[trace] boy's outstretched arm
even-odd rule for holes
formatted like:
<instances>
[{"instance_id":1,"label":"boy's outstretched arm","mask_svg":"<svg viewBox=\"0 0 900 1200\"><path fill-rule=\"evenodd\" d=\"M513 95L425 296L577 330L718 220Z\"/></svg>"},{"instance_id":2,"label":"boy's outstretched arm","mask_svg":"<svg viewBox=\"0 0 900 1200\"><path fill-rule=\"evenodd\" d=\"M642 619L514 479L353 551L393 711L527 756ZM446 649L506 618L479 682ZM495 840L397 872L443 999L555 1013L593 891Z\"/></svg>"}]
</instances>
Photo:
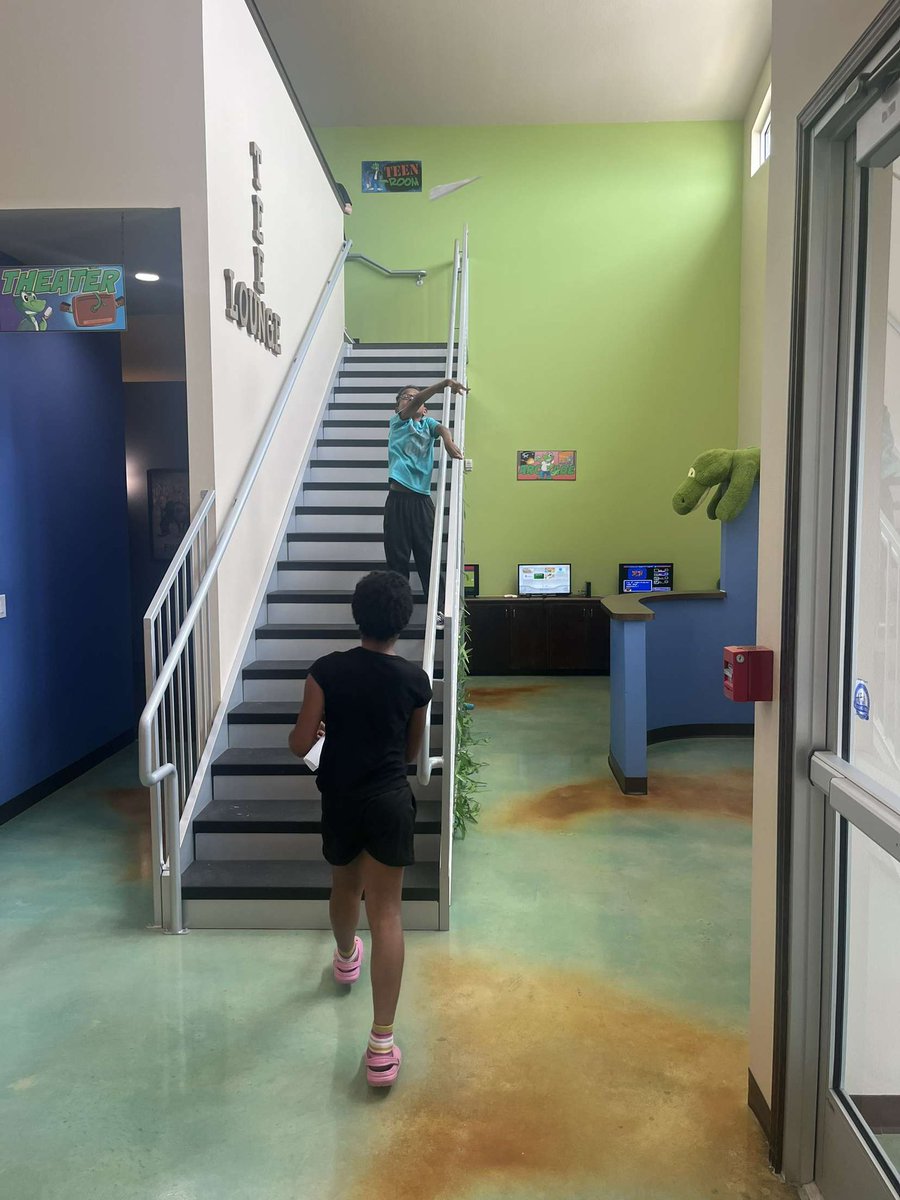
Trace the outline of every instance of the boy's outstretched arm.
<instances>
[{"instance_id":1,"label":"boy's outstretched arm","mask_svg":"<svg viewBox=\"0 0 900 1200\"><path fill-rule=\"evenodd\" d=\"M321 687L311 675L306 678L303 703L295 726L289 735L288 744L291 751L299 758L304 758L324 731L322 725L324 713L324 694Z\"/></svg>"},{"instance_id":2,"label":"boy's outstretched arm","mask_svg":"<svg viewBox=\"0 0 900 1200\"><path fill-rule=\"evenodd\" d=\"M406 758L408 763L414 763L418 757L424 735L425 719L428 705L415 709L411 715L407 731Z\"/></svg>"},{"instance_id":3,"label":"boy's outstretched arm","mask_svg":"<svg viewBox=\"0 0 900 1200\"><path fill-rule=\"evenodd\" d=\"M445 426L439 425L437 431L450 458L460 460L464 457L462 450L456 445L452 438L450 431Z\"/></svg>"},{"instance_id":4,"label":"boy's outstretched arm","mask_svg":"<svg viewBox=\"0 0 900 1200\"><path fill-rule=\"evenodd\" d=\"M404 404L400 407L399 412L402 419L408 419L418 410L420 406L443 392L446 387L450 387L452 393L457 394L470 390L456 380L447 378L429 387L421 389Z\"/></svg>"}]
</instances>

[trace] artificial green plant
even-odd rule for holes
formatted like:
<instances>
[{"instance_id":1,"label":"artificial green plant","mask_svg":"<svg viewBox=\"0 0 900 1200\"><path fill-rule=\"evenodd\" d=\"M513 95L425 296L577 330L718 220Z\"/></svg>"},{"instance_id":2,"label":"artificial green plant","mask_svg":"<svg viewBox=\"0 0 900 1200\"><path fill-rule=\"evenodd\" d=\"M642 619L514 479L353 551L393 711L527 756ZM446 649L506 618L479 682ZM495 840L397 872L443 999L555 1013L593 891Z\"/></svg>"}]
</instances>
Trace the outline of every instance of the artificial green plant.
<instances>
[{"instance_id":1,"label":"artificial green plant","mask_svg":"<svg viewBox=\"0 0 900 1200\"><path fill-rule=\"evenodd\" d=\"M454 811L454 836L464 839L470 825L477 824L481 806L476 794L485 786L479 777L483 763L474 758L473 749L486 742L486 738L475 733L471 705L468 698L468 625L463 607L458 648L458 661L456 711L456 749Z\"/></svg>"}]
</instances>

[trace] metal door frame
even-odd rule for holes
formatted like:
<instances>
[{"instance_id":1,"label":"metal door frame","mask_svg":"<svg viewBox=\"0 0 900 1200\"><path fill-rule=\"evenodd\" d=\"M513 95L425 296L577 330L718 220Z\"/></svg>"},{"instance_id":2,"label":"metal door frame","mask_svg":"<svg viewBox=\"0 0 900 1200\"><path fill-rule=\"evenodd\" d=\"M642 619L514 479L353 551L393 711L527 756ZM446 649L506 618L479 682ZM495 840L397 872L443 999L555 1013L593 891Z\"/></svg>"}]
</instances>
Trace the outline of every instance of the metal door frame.
<instances>
[{"instance_id":1,"label":"metal door frame","mask_svg":"<svg viewBox=\"0 0 900 1200\"><path fill-rule=\"evenodd\" d=\"M839 715L831 698L837 694L827 666L841 662L845 613L832 611L833 585L842 585L849 533L846 498L850 449L845 437L853 381L851 371L863 313L863 292L856 277L860 240L865 234L865 207L857 193L852 150L856 121L898 67L900 48L900 0L891 0L798 118L794 266L789 393L779 731L775 1013L772 1112L772 1166L793 1183L810 1183L815 1179L821 1025L829 1017L830 985L823 987L823 940L830 922L826 881L828 800L809 781L810 760L814 751L837 746Z\"/></svg>"}]
</instances>

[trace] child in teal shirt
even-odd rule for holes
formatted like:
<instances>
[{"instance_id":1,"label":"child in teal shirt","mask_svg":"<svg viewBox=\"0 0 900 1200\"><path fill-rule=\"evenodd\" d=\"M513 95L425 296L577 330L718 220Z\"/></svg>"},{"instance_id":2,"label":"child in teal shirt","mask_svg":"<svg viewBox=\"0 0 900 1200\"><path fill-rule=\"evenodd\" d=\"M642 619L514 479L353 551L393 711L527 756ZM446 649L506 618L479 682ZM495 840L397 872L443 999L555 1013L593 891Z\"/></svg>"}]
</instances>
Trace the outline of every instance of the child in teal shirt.
<instances>
[{"instance_id":1,"label":"child in teal shirt","mask_svg":"<svg viewBox=\"0 0 900 1200\"><path fill-rule=\"evenodd\" d=\"M450 457L459 460L464 456L453 441L449 430L427 414L426 402L449 386L454 395L468 390L454 379L446 379L428 388L405 387L398 393L395 410L390 422L388 442L389 490L384 512L384 532L385 552L388 569L409 579L409 561L412 554L427 602L428 595L435 514L435 507L431 497L434 446L441 440Z\"/></svg>"}]
</instances>

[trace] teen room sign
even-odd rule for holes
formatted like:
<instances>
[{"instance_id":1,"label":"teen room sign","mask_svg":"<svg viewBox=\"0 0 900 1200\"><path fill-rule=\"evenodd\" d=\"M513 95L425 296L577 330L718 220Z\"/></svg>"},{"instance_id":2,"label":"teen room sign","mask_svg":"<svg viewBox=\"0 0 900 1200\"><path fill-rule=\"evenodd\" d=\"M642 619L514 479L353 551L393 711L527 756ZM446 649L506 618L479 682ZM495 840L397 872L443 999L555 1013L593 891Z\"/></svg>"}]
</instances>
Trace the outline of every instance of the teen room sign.
<instances>
[{"instance_id":1,"label":"teen room sign","mask_svg":"<svg viewBox=\"0 0 900 1200\"><path fill-rule=\"evenodd\" d=\"M113 332L126 330L127 325L123 267L119 265L25 266L0 269L0 332Z\"/></svg>"},{"instance_id":2,"label":"teen room sign","mask_svg":"<svg viewBox=\"0 0 900 1200\"><path fill-rule=\"evenodd\" d=\"M362 164L362 193L414 193L422 191L422 162L417 160L364 160Z\"/></svg>"}]
</instances>

